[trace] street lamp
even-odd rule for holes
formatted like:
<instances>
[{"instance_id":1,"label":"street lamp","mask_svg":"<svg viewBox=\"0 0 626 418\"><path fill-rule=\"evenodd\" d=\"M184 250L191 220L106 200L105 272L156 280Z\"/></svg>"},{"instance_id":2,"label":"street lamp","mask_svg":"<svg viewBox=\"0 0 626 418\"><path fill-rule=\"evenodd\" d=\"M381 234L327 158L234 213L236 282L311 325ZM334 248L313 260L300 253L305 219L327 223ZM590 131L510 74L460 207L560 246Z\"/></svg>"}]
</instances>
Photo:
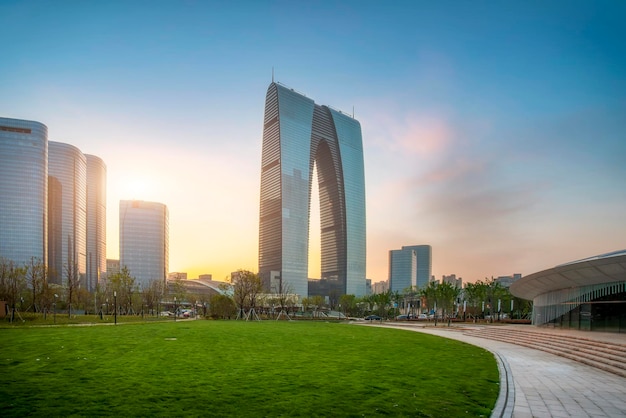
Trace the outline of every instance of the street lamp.
<instances>
[{"instance_id":1,"label":"street lamp","mask_svg":"<svg viewBox=\"0 0 626 418\"><path fill-rule=\"evenodd\" d=\"M177 300L175 296L174 298L174 321L176 321L177 311Z\"/></svg>"},{"instance_id":2,"label":"street lamp","mask_svg":"<svg viewBox=\"0 0 626 418\"><path fill-rule=\"evenodd\" d=\"M53 303L54 313L54 324L56 324L56 301L58 297L58 295L56 294L54 294L54 298L55 298Z\"/></svg>"},{"instance_id":3,"label":"street lamp","mask_svg":"<svg viewBox=\"0 0 626 418\"><path fill-rule=\"evenodd\" d=\"M114 323L116 326L117 320L117 312L116 295L116 291L114 291L114 310L115 308L114 317Z\"/></svg>"}]
</instances>

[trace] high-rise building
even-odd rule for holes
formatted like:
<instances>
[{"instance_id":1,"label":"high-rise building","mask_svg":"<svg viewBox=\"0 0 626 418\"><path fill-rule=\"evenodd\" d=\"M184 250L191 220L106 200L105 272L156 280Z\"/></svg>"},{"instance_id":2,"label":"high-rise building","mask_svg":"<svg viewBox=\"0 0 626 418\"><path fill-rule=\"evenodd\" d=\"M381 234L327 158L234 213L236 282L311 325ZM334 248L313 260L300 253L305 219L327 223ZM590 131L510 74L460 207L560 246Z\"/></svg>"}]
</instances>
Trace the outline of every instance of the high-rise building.
<instances>
[{"instance_id":1,"label":"high-rise building","mask_svg":"<svg viewBox=\"0 0 626 418\"><path fill-rule=\"evenodd\" d=\"M106 165L99 157L86 154L87 170L87 258L86 281L87 289L91 291L95 290L97 284L105 275L107 270L106 257Z\"/></svg>"},{"instance_id":2,"label":"high-rise building","mask_svg":"<svg viewBox=\"0 0 626 418\"><path fill-rule=\"evenodd\" d=\"M120 259L120 266L128 268L131 276L135 277L136 283L141 287L146 287L154 280L160 280L165 283L169 266L169 216L167 206L161 203L132 200L122 200L119 207Z\"/></svg>"},{"instance_id":3,"label":"high-rise building","mask_svg":"<svg viewBox=\"0 0 626 418\"><path fill-rule=\"evenodd\" d=\"M431 277L432 271L432 247L429 245L414 245L410 246L402 246L403 249L407 248L415 250L417 263L416 270L416 286L421 289L427 286Z\"/></svg>"},{"instance_id":4,"label":"high-rise building","mask_svg":"<svg viewBox=\"0 0 626 418\"><path fill-rule=\"evenodd\" d=\"M310 199L314 166L317 170L321 218L321 278L330 282L329 291L332 295L350 294L365 295L366 235L364 167L361 128L356 119L329 107L315 104L313 100L273 81L267 90L264 120L260 202L259 271L267 291L274 292L283 285L302 297L307 295Z\"/></svg>"},{"instance_id":5,"label":"high-rise building","mask_svg":"<svg viewBox=\"0 0 626 418\"><path fill-rule=\"evenodd\" d=\"M409 246L403 246L401 250L390 250L390 262L389 266L390 270L389 277L390 289L393 291L401 291L410 286L415 286L420 289L422 289L427 286L431 278L432 264L432 249L430 245L413 245ZM409 277L407 272L409 260L408 260L410 251L415 254L415 264L412 268L412 272ZM396 254L395 257L397 266L392 266L392 253ZM407 284L410 277L411 283ZM395 285L393 278L395 276ZM392 275L395 270L396 274Z\"/></svg>"},{"instance_id":6,"label":"high-rise building","mask_svg":"<svg viewBox=\"0 0 626 418\"><path fill-rule=\"evenodd\" d=\"M416 286L416 273L417 267L416 253L414 249L403 247L401 250L389 250L389 289L393 292L402 292L407 288Z\"/></svg>"},{"instance_id":7,"label":"high-rise building","mask_svg":"<svg viewBox=\"0 0 626 418\"><path fill-rule=\"evenodd\" d=\"M33 258L47 264L48 234L47 226L48 207L48 150L47 127L40 122L4 118L0 118L0 257L22 266Z\"/></svg>"},{"instance_id":8,"label":"high-rise building","mask_svg":"<svg viewBox=\"0 0 626 418\"><path fill-rule=\"evenodd\" d=\"M87 237L86 222L86 159L82 152L74 146L50 140L48 154L48 262L49 280L53 283L66 285L69 278L83 286L86 272L86 241Z\"/></svg>"}]
</instances>

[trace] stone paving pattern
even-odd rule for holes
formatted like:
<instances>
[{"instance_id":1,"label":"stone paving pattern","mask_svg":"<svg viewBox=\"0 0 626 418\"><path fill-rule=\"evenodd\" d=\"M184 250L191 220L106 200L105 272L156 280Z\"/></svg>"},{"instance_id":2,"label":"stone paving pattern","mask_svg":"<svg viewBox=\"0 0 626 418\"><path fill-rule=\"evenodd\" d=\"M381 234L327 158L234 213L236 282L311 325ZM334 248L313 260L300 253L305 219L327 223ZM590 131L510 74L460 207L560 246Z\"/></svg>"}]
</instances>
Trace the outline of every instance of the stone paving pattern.
<instances>
[{"instance_id":1,"label":"stone paving pattern","mask_svg":"<svg viewBox=\"0 0 626 418\"><path fill-rule=\"evenodd\" d=\"M514 387L509 393L509 397L514 397L514 406L501 416L511 416L515 418L548 417L626 417L626 378L578 362L541 351L508 343L466 335L462 332L477 326L469 325L452 327L425 325L418 323L401 323L387 322L383 326L418 331L458 340L487 349L504 359L512 376ZM626 334L595 333L591 332L556 330L525 325L513 327L549 333L565 333L583 338L626 344Z\"/></svg>"}]
</instances>

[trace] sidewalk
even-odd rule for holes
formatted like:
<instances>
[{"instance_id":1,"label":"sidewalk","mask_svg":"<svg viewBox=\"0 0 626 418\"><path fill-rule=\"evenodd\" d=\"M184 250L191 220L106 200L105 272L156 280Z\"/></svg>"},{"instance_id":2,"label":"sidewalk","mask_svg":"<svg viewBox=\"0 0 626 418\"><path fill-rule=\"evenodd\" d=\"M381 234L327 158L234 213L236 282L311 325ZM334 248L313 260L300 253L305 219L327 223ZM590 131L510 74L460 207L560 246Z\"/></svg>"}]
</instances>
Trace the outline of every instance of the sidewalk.
<instances>
[{"instance_id":1,"label":"sidewalk","mask_svg":"<svg viewBox=\"0 0 626 418\"><path fill-rule=\"evenodd\" d=\"M484 348L494 353L500 363L501 393L492 416L521 418L542 417L626 417L626 379L608 372L545 352L512 344L465 335L463 329L477 327L470 324L451 327L442 326L438 327L407 323L383 323L382 326L421 332L458 340ZM528 330L558 334L563 333L574 334L583 338L626 343L626 335L619 334L584 332L541 328L528 326ZM507 375L511 387L507 388Z\"/></svg>"}]
</instances>

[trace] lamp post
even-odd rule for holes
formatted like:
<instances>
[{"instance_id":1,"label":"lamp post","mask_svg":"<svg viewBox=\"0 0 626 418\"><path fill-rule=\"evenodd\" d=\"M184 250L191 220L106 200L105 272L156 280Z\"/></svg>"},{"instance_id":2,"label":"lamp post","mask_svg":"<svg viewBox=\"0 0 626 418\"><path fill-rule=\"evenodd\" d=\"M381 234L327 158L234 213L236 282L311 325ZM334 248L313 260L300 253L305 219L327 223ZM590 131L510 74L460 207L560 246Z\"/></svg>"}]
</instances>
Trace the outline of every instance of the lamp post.
<instances>
[{"instance_id":1,"label":"lamp post","mask_svg":"<svg viewBox=\"0 0 626 418\"><path fill-rule=\"evenodd\" d=\"M176 321L177 311L177 300L175 296L174 298L174 321Z\"/></svg>"},{"instance_id":2,"label":"lamp post","mask_svg":"<svg viewBox=\"0 0 626 418\"><path fill-rule=\"evenodd\" d=\"M54 294L54 300L53 304L54 312L54 324L56 324L56 301L58 297L58 295L56 294Z\"/></svg>"},{"instance_id":3,"label":"lamp post","mask_svg":"<svg viewBox=\"0 0 626 418\"><path fill-rule=\"evenodd\" d=\"M114 323L116 326L117 322L117 312L116 295L116 291L114 291Z\"/></svg>"}]
</instances>

